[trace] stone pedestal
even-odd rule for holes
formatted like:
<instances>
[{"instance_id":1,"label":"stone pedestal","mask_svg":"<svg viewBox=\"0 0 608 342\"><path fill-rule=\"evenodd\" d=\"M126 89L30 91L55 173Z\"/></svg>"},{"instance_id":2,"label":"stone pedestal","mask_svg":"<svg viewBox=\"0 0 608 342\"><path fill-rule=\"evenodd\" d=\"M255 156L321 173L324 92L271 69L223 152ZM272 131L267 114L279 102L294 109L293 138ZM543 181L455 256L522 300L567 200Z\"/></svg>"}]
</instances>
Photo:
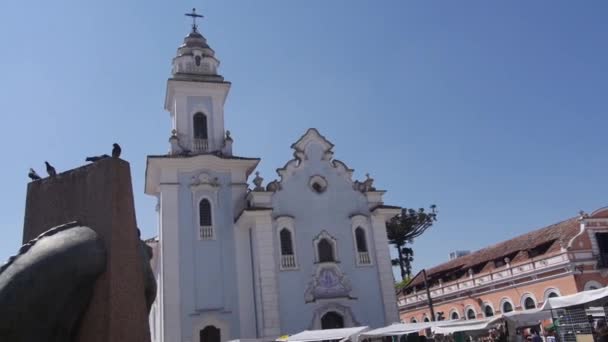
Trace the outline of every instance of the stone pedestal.
<instances>
[{"instance_id":1,"label":"stone pedestal","mask_svg":"<svg viewBox=\"0 0 608 342\"><path fill-rule=\"evenodd\" d=\"M77 341L88 342L113 342L117 341L150 342L150 333L144 291L143 261L138 253L138 240L129 163L115 158L107 158L98 162L59 174L55 177L29 183L27 191L23 241L26 242L52 227L75 220L95 230L104 240L108 256L106 272L98 278L90 305L81 322Z\"/></svg>"}]
</instances>

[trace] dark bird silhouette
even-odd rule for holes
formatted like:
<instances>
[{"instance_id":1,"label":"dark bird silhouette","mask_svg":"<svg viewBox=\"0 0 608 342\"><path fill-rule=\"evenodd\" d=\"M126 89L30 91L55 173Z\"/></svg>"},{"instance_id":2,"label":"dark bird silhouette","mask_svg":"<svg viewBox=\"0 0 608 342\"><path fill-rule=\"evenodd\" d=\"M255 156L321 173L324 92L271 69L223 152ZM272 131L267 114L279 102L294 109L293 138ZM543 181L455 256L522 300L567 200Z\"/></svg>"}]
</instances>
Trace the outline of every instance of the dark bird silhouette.
<instances>
[{"instance_id":1,"label":"dark bird silhouette","mask_svg":"<svg viewBox=\"0 0 608 342\"><path fill-rule=\"evenodd\" d=\"M85 161L90 162L96 162L102 159L109 158L110 156L106 154L104 154L99 156L87 157L85 160Z\"/></svg>"},{"instance_id":2,"label":"dark bird silhouette","mask_svg":"<svg viewBox=\"0 0 608 342\"><path fill-rule=\"evenodd\" d=\"M36 173L36 171L31 168L29 170L28 177L33 180L38 180L42 178Z\"/></svg>"},{"instance_id":3,"label":"dark bird silhouette","mask_svg":"<svg viewBox=\"0 0 608 342\"><path fill-rule=\"evenodd\" d=\"M47 173L48 173L50 177L53 177L57 175L55 168L46 161L45 161Z\"/></svg>"},{"instance_id":4,"label":"dark bird silhouette","mask_svg":"<svg viewBox=\"0 0 608 342\"><path fill-rule=\"evenodd\" d=\"M114 143L113 146L112 153L112 157L117 158L119 158L121 153L121 147L116 143Z\"/></svg>"}]
</instances>

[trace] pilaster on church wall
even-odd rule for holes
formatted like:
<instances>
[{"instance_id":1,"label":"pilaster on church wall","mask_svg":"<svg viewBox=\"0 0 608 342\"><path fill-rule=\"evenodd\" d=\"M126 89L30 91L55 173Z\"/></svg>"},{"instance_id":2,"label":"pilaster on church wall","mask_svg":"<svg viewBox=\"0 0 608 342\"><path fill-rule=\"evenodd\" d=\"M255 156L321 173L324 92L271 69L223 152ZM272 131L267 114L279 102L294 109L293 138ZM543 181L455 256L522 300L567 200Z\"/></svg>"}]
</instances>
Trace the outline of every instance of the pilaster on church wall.
<instances>
[{"instance_id":1,"label":"pilaster on church wall","mask_svg":"<svg viewBox=\"0 0 608 342\"><path fill-rule=\"evenodd\" d=\"M394 288L394 279L392 271L389 247L386 231L386 214L382 213L374 213L371 217L373 237L375 248L378 271L384 307L385 317L385 323L388 324L399 322L399 317L397 305L397 300Z\"/></svg>"},{"instance_id":2,"label":"pilaster on church wall","mask_svg":"<svg viewBox=\"0 0 608 342\"><path fill-rule=\"evenodd\" d=\"M180 321L181 313L180 300L179 247L179 235L176 227L179 227L178 196L178 184L161 184L160 186L160 249L161 253L160 258L160 264L163 301L160 312L161 319L164 323L163 328L163 336L165 341L181 340L181 332Z\"/></svg>"},{"instance_id":3,"label":"pilaster on church wall","mask_svg":"<svg viewBox=\"0 0 608 342\"><path fill-rule=\"evenodd\" d=\"M275 248L272 224L271 211L265 211L256 215L254 226L256 245L256 253L258 257L260 298L263 311L263 336L277 336L280 332L280 324L278 294L278 281L276 271Z\"/></svg>"}]
</instances>

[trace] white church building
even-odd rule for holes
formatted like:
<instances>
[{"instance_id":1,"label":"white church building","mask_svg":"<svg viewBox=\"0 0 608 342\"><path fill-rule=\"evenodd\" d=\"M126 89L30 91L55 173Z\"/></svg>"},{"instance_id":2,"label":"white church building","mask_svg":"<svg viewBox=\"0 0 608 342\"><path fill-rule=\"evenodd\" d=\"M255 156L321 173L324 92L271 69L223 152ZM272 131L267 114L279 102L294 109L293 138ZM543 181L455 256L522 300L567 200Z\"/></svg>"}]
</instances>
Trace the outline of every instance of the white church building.
<instances>
[{"instance_id":1,"label":"white church building","mask_svg":"<svg viewBox=\"0 0 608 342\"><path fill-rule=\"evenodd\" d=\"M303 330L357 326L379 327L399 321L385 222L400 212L400 208L383 204L382 197L385 192L375 189L370 177L361 182L352 180L353 169L333 157L333 145L314 128L309 129L292 144L294 158L277 170L279 178L264 186L262 177L253 173L261 159L234 156L231 136L224 126L224 105L231 86L218 72L219 61L194 24L172 62L172 72L167 84L165 108L170 114L171 130L169 154L147 156L145 193L158 198L158 238L150 242L156 254L152 261L158 284L158 294L150 315L152 342L217 342L235 339L266 338L273 340L284 334L293 334Z\"/></svg>"}]
</instances>

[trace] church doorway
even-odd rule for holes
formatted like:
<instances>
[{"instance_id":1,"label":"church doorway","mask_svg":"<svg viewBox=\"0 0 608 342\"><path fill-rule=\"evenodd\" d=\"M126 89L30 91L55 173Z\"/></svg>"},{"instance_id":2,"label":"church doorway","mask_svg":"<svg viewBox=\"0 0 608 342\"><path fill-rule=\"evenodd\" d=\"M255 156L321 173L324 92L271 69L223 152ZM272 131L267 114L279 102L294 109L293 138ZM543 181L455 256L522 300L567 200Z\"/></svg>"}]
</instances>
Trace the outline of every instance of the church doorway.
<instances>
[{"instance_id":1,"label":"church doorway","mask_svg":"<svg viewBox=\"0 0 608 342\"><path fill-rule=\"evenodd\" d=\"M219 329L214 326L210 325L211 326L207 326L202 330L200 330L199 337L200 338L199 342L220 342L221 340L220 329Z\"/></svg>"},{"instance_id":2,"label":"church doorway","mask_svg":"<svg viewBox=\"0 0 608 342\"><path fill-rule=\"evenodd\" d=\"M324 314L321 319L321 328L324 329L331 329L344 328L344 320L343 316L338 313L334 311L331 311Z\"/></svg>"}]
</instances>

